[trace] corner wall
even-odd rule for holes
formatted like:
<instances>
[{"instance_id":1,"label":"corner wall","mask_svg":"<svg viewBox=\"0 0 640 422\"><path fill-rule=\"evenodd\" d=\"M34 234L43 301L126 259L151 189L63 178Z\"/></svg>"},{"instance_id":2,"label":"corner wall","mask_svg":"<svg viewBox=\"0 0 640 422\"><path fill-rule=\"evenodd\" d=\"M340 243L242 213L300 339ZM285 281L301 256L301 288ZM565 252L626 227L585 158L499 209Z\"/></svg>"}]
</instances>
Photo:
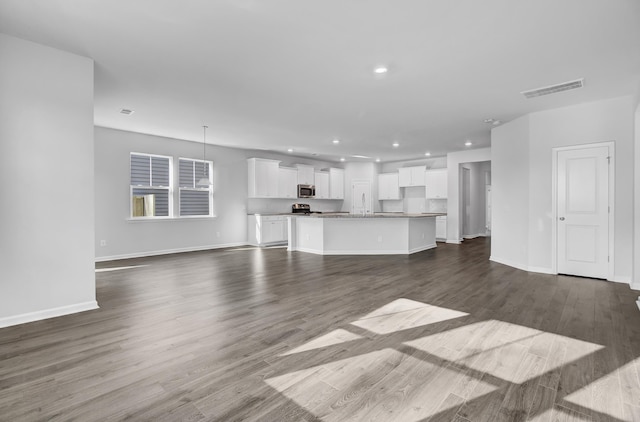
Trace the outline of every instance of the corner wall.
<instances>
[{"instance_id":1,"label":"corner wall","mask_svg":"<svg viewBox=\"0 0 640 422\"><path fill-rule=\"evenodd\" d=\"M96 308L94 258L93 71L93 60L30 42L0 34L0 142L0 196L4 202L0 209L0 327L12 325Z\"/></svg>"},{"instance_id":2,"label":"corner wall","mask_svg":"<svg viewBox=\"0 0 640 422\"><path fill-rule=\"evenodd\" d=\"M615 188L614 217L615 221L613 250L615 262L613 280L630 283L632 271L633 221L633 199L634 183L631 175L634 169L633 154L633 133L635 104L631 96L626 96L533 113L500 126L492 130L493 172L493 218L492 260L531 271L544 272L554 272L552 250L553 201L552 192L552 148L608 141L615 141Z\"/></svg>"}]
</instances>

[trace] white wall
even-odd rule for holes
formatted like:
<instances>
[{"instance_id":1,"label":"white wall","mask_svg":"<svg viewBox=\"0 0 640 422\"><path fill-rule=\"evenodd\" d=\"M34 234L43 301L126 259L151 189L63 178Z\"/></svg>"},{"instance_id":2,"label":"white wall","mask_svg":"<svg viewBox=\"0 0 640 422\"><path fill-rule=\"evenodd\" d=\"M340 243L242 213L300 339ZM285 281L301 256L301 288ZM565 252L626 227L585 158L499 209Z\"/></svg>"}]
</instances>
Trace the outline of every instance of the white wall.
<instances>
[{"instance_id":1,"label":"white wall","mask_svg":"<svg viewBox=\"0 0 640 422\"><path fill-rule=\"evenodd\" d=\"M557 147L615 140L615 239L614 246L615 268L614 280L630 282L632 270L633 193L633 178L628 176L633 173L633 132L635 104L632 97L628 96L533 113L492 130L493 168L493 228L492 259L534 271L552 272L552 200L552 148ZM527 246L515 253L513 244L522 245L523 241ZM504 235L513 237L510 251ZM507 212L515 205L517 212ZM523 198L518 192L525 192L527 198ZM526 204L526 211L521 209L521 204Z\"/></svg>"},{"instance_id":2,"label":"white wall","mask_svg":"<svg viewBox=\"0 0 640 422\"><path fill-rule=\"evenodd\" d=\"M258 151L206 145L206 158L213 161L214 199L215 218L196 218L161 220L130 220L129 189L129 158L131 152L146 153L197 159L202 158L202 143L193 142L100 127L95 127L95 175L96 200L95 247L97 260L102 260L222 247L247 244L247 213L274 212L289 212L293 202L310 202L314 210L339 210L343 201L283 199L247 199L247 158L258 157L280 160L282 166L291 166L296 163L314 165L317 169L329 167L329 163ZM177 215L177 198L173 204ZM177 182L177 172L174 167L174 178ZM101 240L106 241L106 246L101 246Z\"/></svg>"},{"instance_id":3,"label":"white wall","mask_svg":"<svg viewBox=\"0 0 640 422\"><path fill-rule=\"evenodd\" d=\"M636 97L636 108L634 120L634 155L636 164L634 168L634 245L633 250L634 254L633 273L632 288L640 290L640 167L640 136L640 88L638 94Z\"/></svg>"},{"instance_id":4,"label":"white wall","mask_svg":"<svg viewBox=\"0 0 640 422\"><path fill-rule=\"evenodd\" d=\"M514 120L492 130L492 155L491 159L492 169L492 226L491 259L495 261L523 269L528 269L528 227L525 223L529 220L528 198L529 174L528 144L529 136L529 115Z\"/></svg>"},{"instance_id":5,"label":"white wall","mask_svg":"<svg viewBox=\"0 0 640 422\"><path fill-rule=\"evenodd\" d=\"M0 211L0 327L96 308L93 238L94 237L93 138L93 62L89 59L26 41L0 34L0 150L0 197L3 201Z\"/></svg>"},{"instance_id":6,"label":"white wall","mask_svg":"<svg viewBox=\"0 0 640 422\"><path fill-rule=\"evenodd\" d=\"M482 162L491 160L491 148L484 148L480 149L473 149L447 154L447 163L448 191L447 195L448 199L447 212L447 243L460 243L461 237L461 218L460 189L460 165L464 163Z\"/></svg>"}]
</instances>

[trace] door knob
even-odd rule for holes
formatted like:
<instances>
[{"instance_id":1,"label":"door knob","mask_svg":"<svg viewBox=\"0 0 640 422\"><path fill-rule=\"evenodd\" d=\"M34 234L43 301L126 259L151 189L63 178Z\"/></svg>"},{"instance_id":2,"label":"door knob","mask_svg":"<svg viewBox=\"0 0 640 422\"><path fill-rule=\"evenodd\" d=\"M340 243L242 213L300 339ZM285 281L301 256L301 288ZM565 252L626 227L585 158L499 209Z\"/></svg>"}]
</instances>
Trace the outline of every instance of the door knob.
<instances>
[{"instance_id":1,"label":"door knob","mask_svg":"<svg viewBox=\"0 0 640 422\"><path fill-rule=\"evenodd\" d=\"M560 217L559 219L560 221L564 221L566 219L564 217Z\"/></svg>"}]
</instances>

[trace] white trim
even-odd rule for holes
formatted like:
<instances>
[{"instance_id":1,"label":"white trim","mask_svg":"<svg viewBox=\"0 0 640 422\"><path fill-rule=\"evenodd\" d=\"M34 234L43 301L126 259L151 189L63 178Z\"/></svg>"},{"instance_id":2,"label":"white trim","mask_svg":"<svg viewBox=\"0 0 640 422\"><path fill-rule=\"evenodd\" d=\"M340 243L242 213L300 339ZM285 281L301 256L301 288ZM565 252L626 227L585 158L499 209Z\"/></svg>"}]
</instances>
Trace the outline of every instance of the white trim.
<instances>
[{"instance_id":1,"label":"white trim","mask_svg":"<svg viewBox=\"0 0 640 422\"><path fill-rule=\"evenodd\" d=\"M296 248L295 251L310 253L321 255L407 255L438 247L435 243L429 245L423 246L406 251L398 250L333 250L325 251L317 249L305 248Z\"/></svg>"},{"instance_id":2,"label":"white trim","mask_svg":"<svg viewBox=\"0 0 640 422\"><path fill-rule=\"evenodd\" d=\"M125 259L146 257L178 253L202 251L232 247L247 246L247 241L237 242L224 244L212 245L197 247L178 248L165 250L152 251L138 252L134 253L117 255L98 257L95 258L95 262L101 262Z\"/></svg>"},{"instance_id":3,"label":"white trim","mask_svg":"<svg viewBox=\"0 0 640 422\"><path fill-rule=\"evenodd\" d=\"M0 319L0 328L38 321L50 318L62 316L91 310L100 309L96 301L90 301L81 303L54 308L33 312L27 313L1 318Z\"/></svg>"},{"instance_id":4,"label":"white trim","mask_svg":"<svg viewBox=\"0 0 640 422\"><path fill-rule=\"evenodd\" d=\"M557 209L557 156L558 152L563 151L590 148L605 147L609 148L610 163L609 168L609 229L609 260L607 280L613 280L617 279L614 273L615 265L615 236L614 238L615 229L615 141L600 142L552 148L552 217L553 221L551 225L552 233L552 247L551 251L552 265L552 273L557 275L557 226L558 222Z\"/></svg>"},{"instance_id":5,"label":"white trim","mask_svg":"<svg viewBox=\"0 0 640 422\"><path fill-rule=\"evenodd\" d=\"M640 296L636 302L637 305L640 311Z\"/></svg>"},{"instance_id":6,"label":"white trim","mask_svg":"<svg viewBox=\"0 0 640 422\"><path fill-rule=\"evenodd\" d=\"M631 283L630 285L630 289L635 290L640 290L640 283Z\"/></svg>"},{"instance_id":7,"label":"white trim","mask_svg":"<svg viewBox=\"0 0 640 422\"><path fill-rule=\"evenodd\" d=\"M516 262L509 260L493 257L495 256L490 256L490 261L491 261L512 267L525 271L529 272L546 274L557 275L551 268L546 267L526 266Z\"/></svg>"},{"instance_id":8,"label":"white trim","mask_svg":"<svg viewBox=\"0 0 640 422\"><path fill-rule=\"evenodd\" d=\"M450 239L446 239L446 243L453 244L460 244L463 242L460 240Z\"/></svg>"},{"instance_id":9,"label":"white trim","mask_svg":"<svg viewBox=\"0 0 640 422\"><path fill-rule=\"evenodd\" d=\"M139 223L143 222L145 223L152 222L159 223L157 222L178 221L201 220L212 220L218 217L214 215L212 216L194 216L172 217L130 217L126 219L127 223Z\"/></svg>"},{"instance_id":10,"label":"white trim","mask_svg":"<svg viewBox=\"0 0 640 422\"><path fill-rule=\"evenodd\" d=\"M629 276L620 276L614 275L613 277L608 279L608 281L609 281L626 284L631 285L631 277Z\"/></svg>"},{"instance_id":11,"label":"white trim","mask_svg":"<svg viewBox=\"0 0 640 422\"><path fill-rule=\"evenodd\" d=\"M486 233L478 233L476 234L468 235L464 235L463 238L467 240L476 238L481 237L486 237Z\"/></svg>"}]
</instances>

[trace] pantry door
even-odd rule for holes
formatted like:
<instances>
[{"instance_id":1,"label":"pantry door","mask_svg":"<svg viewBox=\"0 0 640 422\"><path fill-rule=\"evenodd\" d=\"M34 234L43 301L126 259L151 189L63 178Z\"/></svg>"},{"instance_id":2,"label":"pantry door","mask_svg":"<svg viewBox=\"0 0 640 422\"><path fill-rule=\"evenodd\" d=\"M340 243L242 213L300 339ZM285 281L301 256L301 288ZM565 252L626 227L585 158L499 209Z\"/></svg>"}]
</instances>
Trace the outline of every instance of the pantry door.
<instances>
[{"instance_id":1,"label":"pantry door","mask_svg":"<svg viewBox=\"0 0 640 422\"><path fill-rule=\"evenodd\" d=\"M606 146L591 147L585 146L580 148L557 150L557 211L556 215L557 251L557 273L604 279L608 278L610 250L609 221L610 174L609 170L611 155L610 147Z\"/></svg>"}]
</instances>

